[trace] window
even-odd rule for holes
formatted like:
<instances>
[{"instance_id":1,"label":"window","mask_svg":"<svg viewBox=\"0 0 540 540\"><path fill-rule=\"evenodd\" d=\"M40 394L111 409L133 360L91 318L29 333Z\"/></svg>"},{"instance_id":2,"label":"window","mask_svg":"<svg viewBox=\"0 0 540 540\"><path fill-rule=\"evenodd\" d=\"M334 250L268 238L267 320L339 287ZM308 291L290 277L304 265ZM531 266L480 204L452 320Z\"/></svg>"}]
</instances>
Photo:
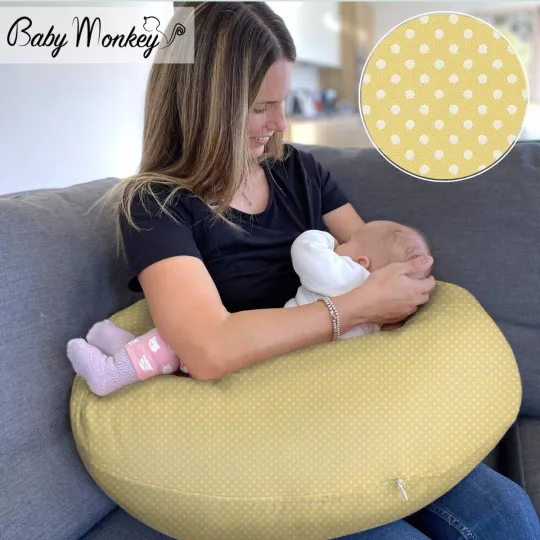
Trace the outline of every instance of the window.
<instances>
[{"instance_id":1,"label":"window","mask_svg":"<svg viewBox=\"0 0 540 540\"><path fill-rule=\"evenodd\" d=\"M540 73L538 64L540 59L540 11L538 7L526 8L516 6L511 8L489 12L472 13L492 25L508 40L521 60L528 77L530 90L531 101L540 102Z\"/></svg>"}]
</instances>

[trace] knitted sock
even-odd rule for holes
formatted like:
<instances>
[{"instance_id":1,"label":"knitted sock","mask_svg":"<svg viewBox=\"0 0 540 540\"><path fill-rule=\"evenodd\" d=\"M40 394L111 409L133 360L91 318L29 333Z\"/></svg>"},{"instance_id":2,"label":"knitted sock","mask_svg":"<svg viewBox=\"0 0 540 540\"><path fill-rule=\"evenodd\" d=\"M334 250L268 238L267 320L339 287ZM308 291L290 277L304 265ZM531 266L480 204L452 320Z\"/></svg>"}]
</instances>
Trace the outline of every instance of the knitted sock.
<instances>
[{"instance_id":1,"label":"knitted sock","mask_svg":"<svg viewBox=\"0 0 540 540\"><path fill-rule=\"evenodd\" d=\"M186 367L181 363L178 357L174 352L164 341L155 328L145 334L134 339L124 346L131 360L140 380L159 375L166 375L174 373L179 369L189 374Z\"/></svg>"},{"instance_id":2,"label":"knitted sock","mask_svg":"<svg viewBox=\"0 0 540 540\"><path fill-rule=\"evenodd\" d=\"M86 336L87 343L96 347L108 356L112 356L123 348L127 343L135 338L133 334L117 326L109 320L105 320L94 324Z\"/></svg>"},{"instance_id":3,"label":"knitted sock","mask_svg":"<svg viewBox=\"0 0 540 540\"><path fill-rule=\"evenodd\" d=\"M89 344L83 339L78 338L69 341L67 347L67 355L71 362L75 371L86 381L92 392L100 396L104 396L120 388L139 381L136 371L125 349L121 348L113 355L106 355L99 349Z\"/></svg>"}]
</instances>

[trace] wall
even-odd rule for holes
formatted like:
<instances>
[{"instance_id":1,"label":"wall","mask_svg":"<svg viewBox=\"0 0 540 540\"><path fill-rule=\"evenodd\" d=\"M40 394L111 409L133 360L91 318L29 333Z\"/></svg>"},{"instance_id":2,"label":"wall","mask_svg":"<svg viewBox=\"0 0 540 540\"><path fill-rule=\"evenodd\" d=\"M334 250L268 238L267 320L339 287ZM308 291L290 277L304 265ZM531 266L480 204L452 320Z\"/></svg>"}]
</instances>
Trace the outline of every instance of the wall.
<instances>
[{"instance_id":1,"label":"wall","mask_svg":"<svg viewBox=\"0 0 540 540\"><path fill-rule=\"evenodd\" d=\"M338 2L305 1L303 2L282 0L266 2L284 21L295 43L298 60L320 65L335 66L340 66L340 40L339 35L340 27Z\"/></svg>"},{"instance_id":2,"label":"wall","mask_svg":"<svg viewBox=\"0 0 540 540\"><path fill-rule=\"evenodd\" d=\"M67 186L109 176L125 176L136 172L140 158L143 123L144 96L149 66L133 64L58 64L54 65L36 64L0 64L0 161L2 168L0 175L0 194L31 189ZM172 3L162 3L162 13L172 15Z\"/></svg>"}]
</instances>

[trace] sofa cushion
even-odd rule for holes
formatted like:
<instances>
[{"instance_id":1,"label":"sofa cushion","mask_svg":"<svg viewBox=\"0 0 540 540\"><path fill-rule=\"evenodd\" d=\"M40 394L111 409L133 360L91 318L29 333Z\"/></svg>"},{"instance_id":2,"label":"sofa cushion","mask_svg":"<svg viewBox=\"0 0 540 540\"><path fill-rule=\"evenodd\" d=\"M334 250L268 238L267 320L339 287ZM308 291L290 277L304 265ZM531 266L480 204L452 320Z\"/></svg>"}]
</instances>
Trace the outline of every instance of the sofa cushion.
<instances>
[{"instance_id":1,"label":"sofa cushion","mask_svg":"<svg viewBox=\"0 0 540 540\"><path fill-rule=\"evenodd\" d=\"M121 508L118 507L79 540L172 540L172 538L154 530L141 522L137 520Z\"/></svg>"},{"instance_id":2,"label":"sofa cushion","mask_svg":"<svg viewBox=\"0 0 540 540\"><path fill-rule=\"evenodd\" d=\"M0 528L2 540L19 540L24 537L61 540L78 538L116 507L86 473L76 452L69 424L69 400L74 373L66 356L66 343L71 338L85 335L91 324L141 298L128 292L126 285L126 270L116 260L113 223L110 214L95 209L86 215L89 208L115 180L106 179L63 189L49 189L0 197L0 292L0 480Z\"/></svg>"},{"instance_id":3,"label":"sofa cushion","mask_svg":"<svg viewBox=\"0 0 540 540\"><path fill-rule=\"evenodd\" d=\"M433 244L435 261L433 273L437 279L458 284L472 293L497 323L512 347L522 375L524 395L521 414L540 416L540 363L537 355L540 350L540 303L538 299L540 288L540 143L525 142L516 144L505 158L485 173L467 180L455 182L436 182L422 180L408 175L387 162L374 148L346 149L297 145L311 152L332 174L345 191L365 221L389 219L410 224L425 232Z\"/></svg>"}]
</instances>

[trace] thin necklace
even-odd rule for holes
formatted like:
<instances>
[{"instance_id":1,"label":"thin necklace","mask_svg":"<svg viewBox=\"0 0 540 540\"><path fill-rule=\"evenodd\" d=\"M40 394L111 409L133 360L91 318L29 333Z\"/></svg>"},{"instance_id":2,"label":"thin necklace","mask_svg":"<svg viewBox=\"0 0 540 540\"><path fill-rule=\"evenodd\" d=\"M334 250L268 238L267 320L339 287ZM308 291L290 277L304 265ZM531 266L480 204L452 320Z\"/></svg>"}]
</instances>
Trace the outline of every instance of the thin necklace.
<instances>
[{"instance_id":1,"label":"thin necklace","mask_svg":"<svg viewBox=\"0 0 540 540\"><path fill-rule=\"evenodd\" d=\"M244 191L243 189L242 194L246 199L247 200L250 207L251 208L253 207L253 203L250 199L246 194L245 191L247 188L247 177L244 183L245 185Z\"/></svg>"}]
</instances>

